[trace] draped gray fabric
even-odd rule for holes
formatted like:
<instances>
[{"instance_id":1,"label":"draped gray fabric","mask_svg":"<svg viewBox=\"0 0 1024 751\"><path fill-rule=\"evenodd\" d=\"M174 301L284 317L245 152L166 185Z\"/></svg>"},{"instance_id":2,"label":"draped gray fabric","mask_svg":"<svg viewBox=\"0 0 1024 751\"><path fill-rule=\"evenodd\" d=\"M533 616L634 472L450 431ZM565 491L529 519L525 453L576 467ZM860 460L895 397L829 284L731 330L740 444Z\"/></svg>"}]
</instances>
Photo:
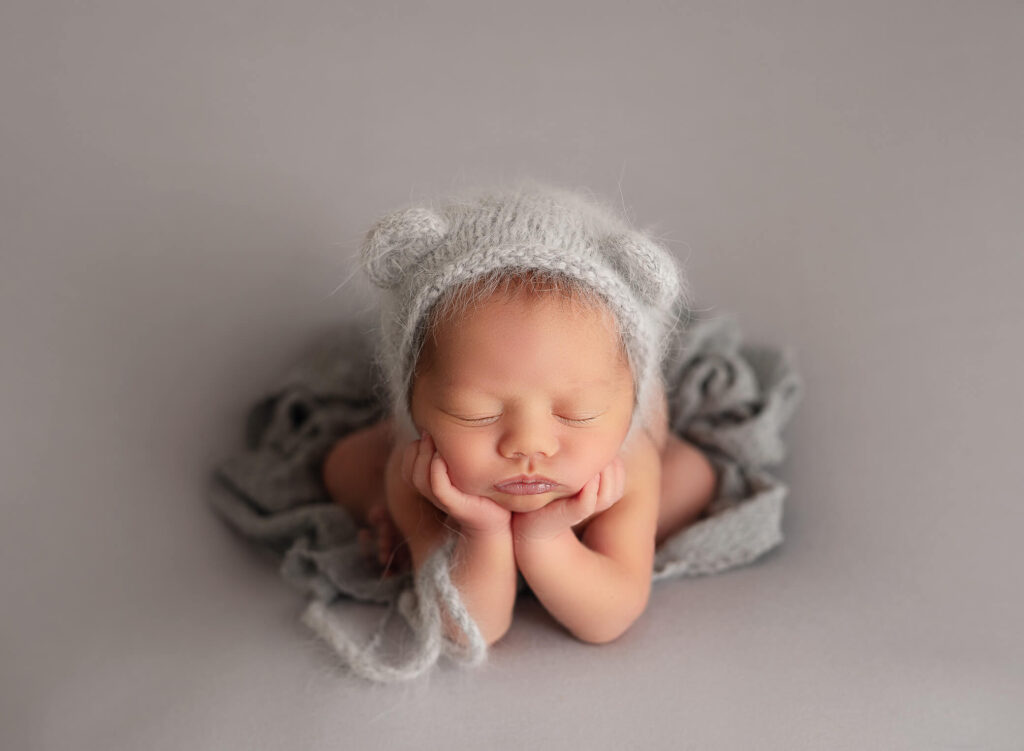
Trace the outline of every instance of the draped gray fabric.
<instances>
[{"instance_id":1,"label":"draped gray fabric","mask_svg":"<svg viewBox=\"0 0 1024 751\"><path fill-rule=\"evenodd\" d=\"M281 554L280 574L324 606L341 597L397 607L402 594L420 589L411 574L382 578L380 569L360 555L356 525L344 509L330 501L321 479L321 466L328 451L341 436L381 419L386 414L385 393L367 336L354 326L330 337L294 366L272 390L250 408L246 429L246 449L218 466L210 498L214 510L243 537ZM782 542L781 521L787 487L767 470L786 457L782 433L801 399L802 385L791 350L745 344L734 316L693 320L675 342L663 364L672 431L703 449L720 474L717 496L703 517L663 543L655 553L653 579L712 574L749 563ZM429 627L411 617L407 594L401 611L413 629Z\"/></svg>"}]
</instances>

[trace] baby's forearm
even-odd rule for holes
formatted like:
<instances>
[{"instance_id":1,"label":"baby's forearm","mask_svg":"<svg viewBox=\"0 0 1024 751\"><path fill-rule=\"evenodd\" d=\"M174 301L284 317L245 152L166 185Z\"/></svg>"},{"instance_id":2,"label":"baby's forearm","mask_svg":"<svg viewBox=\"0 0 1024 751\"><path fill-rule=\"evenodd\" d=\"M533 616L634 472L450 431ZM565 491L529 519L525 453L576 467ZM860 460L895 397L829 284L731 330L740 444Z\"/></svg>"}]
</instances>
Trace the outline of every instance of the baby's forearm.
<instances>
[{"instance_id":1,"label":"baby's forearm","mask_svg":"<svg viewBox=\"0 0 1024 751\"><path fill-rule=\"evenodd\" d=\"M645 609L650 594L650 576L641 580L616 560L586 547L569 528L564 533L550 540L515 539L514 552L519 569L535 594L548 611L576 637L586 642L603 643L613 640L626 631Z\"/></svg>"},{"instance_id":2,"label":"baby's forearm","mask_svg":"<svg viewBox=\"0 0 1024 751\"><path fill-rule=\"evenodd\" d=\"M414 570L418 571L443 542L453 526L459 534L453 552L451 578L467 610L480 629L488 644L495 642L506 632L510 624L516 595L517 574L510 526L492 535L473 534L458 529L458 525L401 478L400 453L394 450L387 467L387 500L389 513L408 545ZM443 618L446 634L454 641L464 645L466 639L457 625L444 614Z\"/></svg>"},{"instance_id":3,"label":"baby's forearm","mask_svg":"<svg viewBox=\"0 0 1024 751\"><path fill-rule=\"evenodd\" d=\"M494 643L506 633L511 623L516 595L517 575L511 531L507 529L502 532L485 535L460 534L456 542L452 560L451 579L458 590L465 606L488 644ZM458 627L445 615L444 620L447 636L459 643L464 643L465 639Z\"/></svg>"},{"instance_id":4,"label":"baby's forearm","mask_svg":"<svg viewBox=\"0 0 1024 751\"><path fill-rule=\"evenodd\" d=\"M459 531L453 551L450 576L468 613L477 625L489 646L505 634L511 622L516 594L517 576L511 530L507 530L485 536ZM409 545L414 570L418 572L433 553L441 546L455 522L448 520L424 499L414 497L413 502L420 507L420 511L396 519ZM465 645L465 635L442 607L442 619L446 635L457 643Z\"/></svg>"}]
</instances>

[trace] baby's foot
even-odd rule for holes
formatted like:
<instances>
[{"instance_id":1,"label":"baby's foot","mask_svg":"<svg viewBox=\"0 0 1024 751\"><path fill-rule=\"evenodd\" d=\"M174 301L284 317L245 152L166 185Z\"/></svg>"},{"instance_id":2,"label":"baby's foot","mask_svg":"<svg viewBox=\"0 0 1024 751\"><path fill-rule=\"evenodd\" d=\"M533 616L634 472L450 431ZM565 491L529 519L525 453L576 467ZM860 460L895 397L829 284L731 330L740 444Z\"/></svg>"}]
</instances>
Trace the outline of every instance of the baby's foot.
<instances>
[{"instance_id":1,"label":"baby's foot","mask_svg":"<svg viewBox=\"0 0 1024 751\"><path fill-rule=\"evenodd\" d=\"M403 542L399 533L385 507L379 504L370 508L367 514L367 520L371 527L361 529L358 534L358 539L362 553L366 559L383 567L383 577L401 574L409 569L408 548Z\"/></svg>"}]
</instances>

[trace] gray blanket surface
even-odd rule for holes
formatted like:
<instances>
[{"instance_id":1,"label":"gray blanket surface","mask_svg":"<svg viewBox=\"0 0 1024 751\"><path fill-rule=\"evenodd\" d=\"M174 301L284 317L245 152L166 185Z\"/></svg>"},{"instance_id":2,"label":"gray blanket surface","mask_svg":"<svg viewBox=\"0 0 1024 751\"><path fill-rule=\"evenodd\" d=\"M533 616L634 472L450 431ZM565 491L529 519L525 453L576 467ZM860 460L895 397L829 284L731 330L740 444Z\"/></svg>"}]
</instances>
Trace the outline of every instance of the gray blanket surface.
<instances>
[{"instance_id":1,"label":"gray blanket surface","mask_svg":"<svg viewBox=\"0 0 1024 751\"><path fill-rule=\"evenodd\" d=\"M485 657L486 647L447 575L453 539L440 548L417 575L382 577L380 569L360 554L356 524L345 510L330 501L321 478L321 465L328 451L341 436L381 419L387 413L379 374L374 370L371 344L354 326L330 337L299 362L248 413L245 450L218 466L209 498L214 509L238 534L281 554L280 575L312 598L301 620L326 640L354 673L373 680L404 680L424 673L443 654L463 663L477 664ZM791 350L745 345L732 315L691 321L663 363L672 431L706 452L720 474L718 492L707 515L664 542L656 551L652 579L710 574L749 563L782 542L781 521L786 486L766 470L786 457L781 433L800 401L803 388ZM331 605L342 597L390 606L379 628L368 642L360 645L348 632L343 605ZM440 607L459 623L469 643L460 646L441 635ZM415 638L396 637L391 619L397 611ZM400 642L403 654L394 654Z\"/></svg>"}]
</instances>

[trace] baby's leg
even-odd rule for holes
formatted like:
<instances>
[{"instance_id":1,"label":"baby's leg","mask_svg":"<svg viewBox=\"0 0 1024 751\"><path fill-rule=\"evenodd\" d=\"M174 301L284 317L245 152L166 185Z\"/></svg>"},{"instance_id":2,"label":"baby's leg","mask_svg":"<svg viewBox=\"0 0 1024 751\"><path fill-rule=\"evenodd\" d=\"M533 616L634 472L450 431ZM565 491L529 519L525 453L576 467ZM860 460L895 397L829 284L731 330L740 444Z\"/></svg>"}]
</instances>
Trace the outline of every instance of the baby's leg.
<instances>
[{"instance_id":1,"label":"baby's leg","mask_svg":"<svg viewBox=\"0 0 1024 751\"><path fill-rule=\"evenodd\" d=\"M328 492L332 499L347 509L358 523L367 524L370 509L384 504L384 471L393 440L389 420L384 420L351 433L340 439L329 451L323 464L323 478Z\"/></svg>"},{"instance_id":2,"label":"baby's leg","mask_svg":"<svg viewBox=\"0 0 1024 751\"><path fill-rule=\"evenodd\" d=\"M675 435L668 427L669 410L666 394L662 388L651 398L657 400L647 431L649 436L661 455L661 494L656 539L657 545L696 520L715 497L717 486L717 474L712 464L699 449Z\"/></svg>"},{"instance_id":3,"label":"baby's leg","mask_svg":"<svg viewBox=\"0 0 1024 751\"><path fill-rule=\"evenodd\" d=\"M390 419L386 419L367 427L353 432L339 440L328 452L323 467L323 478L330 497L345 508L364 529L360 530L359 539L366 555L377 560L391 570L400 571L407 567L406 555L399 552L402 540L387 510L385 487L385 471L394 438Z\"/></svg>"},{"instance_id":4,"label":"baby's leg","mask_svg":"<svg viewBox=\"0 0 1024 751\"><path fill-rule=\"evenodd\" d=\"M718 477L713 465L699 449L669 432L662 453L661 499L655 544L659 545L666 539L698 519L715 496Z\"/></svg>"}]
</instances>

